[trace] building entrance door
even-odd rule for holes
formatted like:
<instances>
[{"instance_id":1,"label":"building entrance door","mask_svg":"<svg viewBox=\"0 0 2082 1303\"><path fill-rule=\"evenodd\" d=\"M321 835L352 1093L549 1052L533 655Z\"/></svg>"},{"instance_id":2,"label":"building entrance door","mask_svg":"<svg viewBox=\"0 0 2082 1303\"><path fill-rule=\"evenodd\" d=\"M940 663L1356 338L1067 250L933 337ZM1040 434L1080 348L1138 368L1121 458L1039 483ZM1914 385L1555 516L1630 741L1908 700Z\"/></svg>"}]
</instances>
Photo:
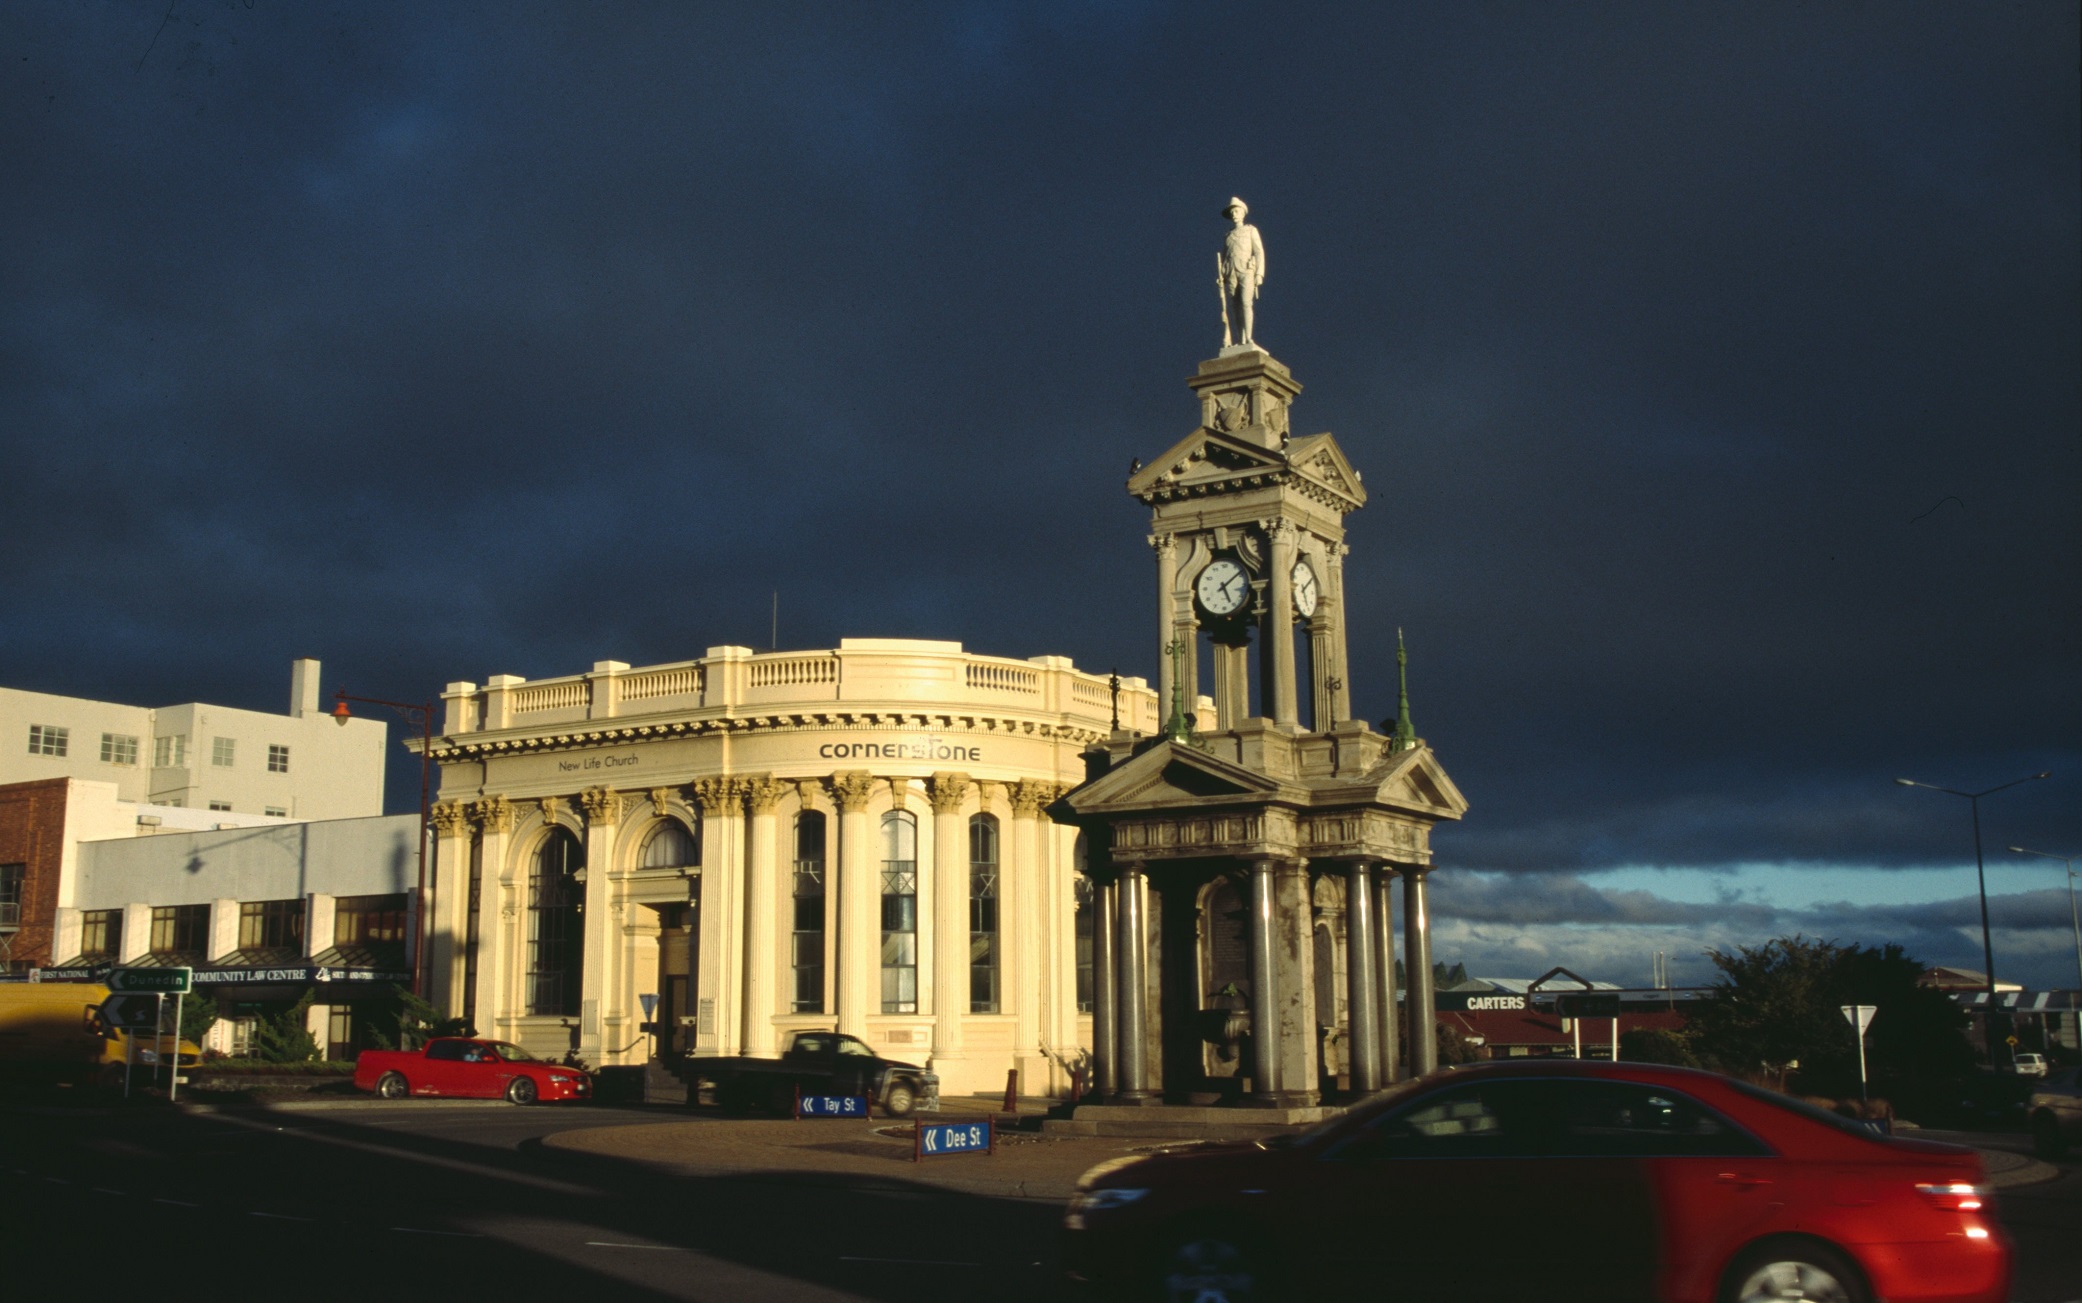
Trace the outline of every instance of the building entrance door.
<instances>
[{"instance_id":1,"label":"building entrance door","mask_svg":"<svg viewBox=\"0 0 2082 1303\"><path fill-rule=\"evenodd\" d=\"M658 907L660 918L656 1052L659 1057L675 1057L688 1051L694 1044L693 1018L696 1008L695 975L698 971L698 932L695 905L682 904Z\"/></svg>"}]
</instances>

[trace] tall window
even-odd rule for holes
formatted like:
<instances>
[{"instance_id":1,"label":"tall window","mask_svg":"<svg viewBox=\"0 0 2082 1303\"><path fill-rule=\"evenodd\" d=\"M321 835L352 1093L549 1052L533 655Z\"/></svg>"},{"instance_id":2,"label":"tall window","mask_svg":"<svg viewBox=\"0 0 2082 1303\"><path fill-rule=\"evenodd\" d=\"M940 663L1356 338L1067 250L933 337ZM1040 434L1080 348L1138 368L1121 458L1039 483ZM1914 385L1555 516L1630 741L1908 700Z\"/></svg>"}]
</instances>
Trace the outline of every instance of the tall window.
<instances>
[{"instance_id":1,"label":"tall window","mask_svg":"<svg viewBox=\"0 0 2082 1303\"><path fill-rule=\"evenodd\" d=\"M999 823L993 814L981 813L969 819L970 997L971 1013L999 1013Z\"/></svg>"},{"instance_id":2,"label":"tall window","mask_svg":"<svg viewBox=\"0 0 2082 1303\"><path fill-rule=\"evenodd\" d=\"M155 737L154 756L154 766L162 768L181 768L186 766L186 735L167 735Z\"/></svg>"},{"instance_id":3,"label":"tall window","mask_svg":"<svg viewBox=\"0 0 2082 1303\"><path fill-rule=\"evenodd\" d=\"M792 909L791 961L794 978L792 1011L798 1013L824 1013L824 976L826 815L814 810L804 810L797 816Z\"/></svg>"},{"instance_id":4,"label":"tall window","mask_svg":"<svg viewBox=\"0 0 2082 1303\"><path fill-rule=\"evenodd\" d=\"M1080 1013L1092 1012L1094 1004L1094 939L1095 907L1093 887L1088 876L1079 872L1073 879L1075 899L1073 930L1075 950L1075 985L1077 1008Z\"/></svg>"},{"instance_id":5,"label":"tall window","mask_svg":"<svg viewBox=\"0 0 2082 1303\"><path fill-rule=\"evenodd\" d=\"M644 843L639 862L642 869L661 868L694 867L701 865L698 841L685 825L671 818L660 823Z\"/></svg>"},{"instance_id":6,"label":"tall window","mask_svg":"<svg viewBox=\"0 0 2082 1303\"><path fill-rule=\"evenodd\" d=\"M883 857L881 879L881 1012L886 1013L917 1013L917 911L916 818L905 811L892 811L882 818Z\"/></svg>"},{"instance_id":7,"label":"tall window","mask_svg":"<svg viewBox=\"0 0 2082 1303\"><path fill-rule=\"evenodd\" d=\"M136 736L102 733L100 743L100 757L103 762L123 766L135 766L138 758L139 740Z\"/></svg>"},{"instance_id":8,"label":"tall window","mask_svg":"<svg viewBox=\"0 0 2082 1303\"><path fill-rule=\"evenodd\" d=\"M571 1016L580 1012L583 953L582 911L583 885L575 879L584 867L583 851L574 835L562 827L554 828L536 851L530 883L530 914L528 992L528 1010L530 1014Z\"/></svg>"},{"instance_id":9,"label":"tall window","mask_svg":"<svg viewBox=\"0 0 2082 1303\"><path fill-rule=\"evenodd\" d=\"M44 725L30 725L28 737L28 753L63 758L69 754L69 728Z\"/></svg>"},{"instance_id":10,"label":"tall window","mask_svg":"<svg viewBox=\"0 0 2082 1303\"><path fill-rule=\"evenodd\" d=\"M217 737L212 739L212 747L211 762L214 767L233 767L235 763L235 753L236 739Z\"/></svg>"},{"instance_id":11,"label":"tall window","mask_svg":"<svg viewBox=\"0 0 2082 1303\"><path fill-rule=\"evenodd\" d=\"M203 957L207 942L210 906L205 904L168 907L153 907L149 947L151 955L165 957Z\"/></svg>"},{"instance_id":12,"label":"tall window","mask_svg":"<svg viewBox=\"0 0 2082 1303\"><path fill-rule=\"evenodd\" d=\"M121 954L122 910L94 910L83 912L81 958L109 959Z\"/></svg>"},{"instance_id":13,"label":"tall window","mask_svg":"<svg viewBox=\"0 0 2082 1303\"><path fill-rule=\"evenodd\" d=\"M0 927L19 928L21 920L22 901L27 866L23 863L0 864Z\"/></svg>"},{"instance_id":14,"label":"tall window","mask_svg":"<svg viewBox=\"0 0 2082 1303\"><path fill-rule=\"evenodd\" d=\"M267 771L273 773L289 773L289 746L270 743L267 749Z\"/></svg>"},{"instance_id":15,"label":"tall window","mask_svg":"<svg viewBox=\"0 0 2082 1303\"><path fill-rule=\"evenodd\" d=\"M334 946L399 945L405 940L407 899L404 893L337 898L335 903Z\"/></svg>"},{"instance_id":16,"label":"tall window","mask_svg":"<svg viewBox=\"0 0 2082 1303\"><path fill-rule=\"evenodd\" d=\"M243 950L266 949L294 949L301 953L304 939L305 903L302 899L279 900L241 903L238 949Z\"/></svg>"}]
</instances>

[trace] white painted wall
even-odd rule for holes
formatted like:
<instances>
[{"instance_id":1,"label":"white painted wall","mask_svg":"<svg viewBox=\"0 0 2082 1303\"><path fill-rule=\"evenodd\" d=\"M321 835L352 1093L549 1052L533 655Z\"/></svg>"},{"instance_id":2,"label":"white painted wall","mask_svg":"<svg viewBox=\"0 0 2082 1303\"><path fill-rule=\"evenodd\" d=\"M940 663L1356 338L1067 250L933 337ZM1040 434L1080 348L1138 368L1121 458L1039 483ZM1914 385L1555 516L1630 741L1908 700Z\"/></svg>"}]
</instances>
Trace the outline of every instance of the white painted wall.
<instances>
[{"instance_id":1,"label":"white painted wall","mask_svg":"<svg viewBox=\"0 0 2082 1303\"><path fill-rule=\"evenodd\" d=\"M315 892L339 897L407 892L417 885L417 814L297 823L86 842L78 846L79 865L73 906L80 909L124 908L134 903L161 906L208 903L224 898L243 902L307 897ZM132 929L126 916L126 945Z\"/></svg>"}]
</instances>

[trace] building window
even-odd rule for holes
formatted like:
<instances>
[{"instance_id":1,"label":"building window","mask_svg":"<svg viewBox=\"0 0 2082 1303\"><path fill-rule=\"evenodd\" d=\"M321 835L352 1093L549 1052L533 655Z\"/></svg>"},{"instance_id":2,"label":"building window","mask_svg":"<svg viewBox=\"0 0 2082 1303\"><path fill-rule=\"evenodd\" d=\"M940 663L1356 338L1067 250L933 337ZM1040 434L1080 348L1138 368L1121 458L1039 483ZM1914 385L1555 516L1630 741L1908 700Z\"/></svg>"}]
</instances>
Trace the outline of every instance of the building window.
<instances>
[{"instance_id":1,"label":"building window","mask_svg":"<svg viewBox=\"0 0 2082 1303\"><path fill-rule=\"evenodd\" d=\"M186 766L186 751L187 737L182 734L155 737L154 756L154 766L161 768L182 768Z\"/></svg>"},{"instance_id":2,"label":"building window","mask_svg":"<svg viewBox=\"0 0 2082 1303\"><path fill-rule=\"evenodd\" d=\"M276 817L285 818L289 815L286 807L274 806L264 807L264 814L270 817Z\"/></svg>"},{"instance_id":3,"label":"building window","mask_svg":"<svg viewBox=\"0 0 2082 1303\"><path fill-rule=\"evenodd\" d=\"M571 1016L580 1012L583 959L583 852L576 838L567 829L553 828L535 853L530 885L530 916L527 1007L529 1014Z\"/></svg>"},{"instance_id":4,"label":"building window","mask_svg":"<svg viewBox=\"0 0 2082 1303\"><path fill-rule=\"evenodd\" d=\"M289 773L289 749L286 745L270 744L267 749L267 771L271 773Z\"/></svg>"},{"instance_id":5,"label":"building window","mask_svg":"<svg viewBox=\"0 0 2082 1303\"><path fill-rule=\"evenodd\" d=\"M44 725L30 725L28 740L28 753L63 758L69 755L69 728Z\"/></svg>"},{"instance_id":6,"label":"building window","mask_svg":"<svg viewBox=\"0 0 2082 1303\"><path fill-rule=\"evenodd\" d=\"M163 957L203 957L207 944L210 906L205 904L154 908L151 915L150 954Z\"/></svg>"},{"instance_id":7,"label":"building window","mask_svg":"<svg viewBox=\"0 0 2082 1303\"><path fill-rule=\"evenodd\" d=\"M886 1014L917 1013L917 913L916 818L905 811L891 811L881 821L883 848L881 882L881 1011Z\"/></svg>"},{"instance_id":8,"label":"building window","mask_svg":"<svg viewBox=\"0 0 2082 1303\"><path fill-rule=\"evenodd\" d=\"M214 767L234 767L236 739L218 737L212 739L212 749L211 762Z\"/></svg>"},{"instance_id":9,"label":"building window","mask_svg":"<svg viewBox=\"0 0 2082 1303\"><path fill-rule=\"evenodd\" d=\"M674 819L665 819L652 832L644 843L638 866L645 869L697 867L701 864L698 841L685 825Z\"/></svg>"},{"instance_id":10,"label":"building window","mask_svg":"<svg viewBox=\"0 0 2082 1303\"><path fill-rule=\"evenodd\" d=\"M982 812L969 820L970 1013L999 1013L999 932L1000 924L999 823L995 816Z\"/></svg>"},{"instance_id":11,"label":"building window","mask_svg":"<svg viewBox=\"0 0 2082 1303\"><path fill-rule=\"evenodd\" d=\"M295 949L300 955L303 951L305 915L305 902L301 899L241 902L238 948L242 950L271 949Z\"/></svg>"},{"instance_id":12,"label":"building window","mask_svg":"<svg viewBox=\"0 0 2082 1303\"><path fill-rule=\"evenodd\" d=\"M792 1011L798 1013L824 1013L826 815L814 810L804 810L797 816L791 944L791 961L794 980Z\"/></svg>"},{"instance_id":13,"label":"building window","mask_svg":"<svg viewBox=\"0 0 2082 1303\"><path fill-rule=\"evenodd\" d=\"M1088 876L1079 872L1073 879L1075 904L1073 931L1075 951L1075 984L1076 1008L1081 1013L1091 1013L1094 1006L1094 960L1095 904L1093 886Z\"/></svg>"},{"instance_id":14,"label":"building window","mask_svg":"<svg viewBox=\"0 0 2082 1303\"><path fill-rule=\"evenodd\" d=\"M232 812L232 806L230 802L212 800L208 802L208 810L215 812Z\"/></svg>"},{"instance_id":15,"label":"building window","mask_svg":"<svg viewBox=\"0 0 2082 1303\"><path fill-rule=\"evenodd\" d=\"M20 926L26 870L25 863L0 864L0 928L16 929Z\"/></svg>"},{"instance_id":16,"label":"building window","mask_svg":"<svg viewBox=\"0 0 2082 1303\"><path fill-rule=\"evenodd\" d=\"M121 948L122 910L92 910L83 912L82 927L81 958L109 959L119 956Z\"/></svg>"},{"instance_id":17,"label":"building window","mask_svg":"<svg viewBox=\"0 0 2082 1303\"><path fill-rule=\"evenodd\" d=\"M334 942L336 946L362 946L403 943L406 935L407 896L403 893L338 898L335 903Z\"/></svg>"},{"instance_id":18,"label":"building window","mask_svg":"<svg viewBox=\"0 0 2082 1303\"><path fill-rule=\"evenodd\" d=\"M100 753L102 762L124 766L135 766L138 760L139 740L136 736L102 733L100 741Z\"/></svg>"}]
</instances>

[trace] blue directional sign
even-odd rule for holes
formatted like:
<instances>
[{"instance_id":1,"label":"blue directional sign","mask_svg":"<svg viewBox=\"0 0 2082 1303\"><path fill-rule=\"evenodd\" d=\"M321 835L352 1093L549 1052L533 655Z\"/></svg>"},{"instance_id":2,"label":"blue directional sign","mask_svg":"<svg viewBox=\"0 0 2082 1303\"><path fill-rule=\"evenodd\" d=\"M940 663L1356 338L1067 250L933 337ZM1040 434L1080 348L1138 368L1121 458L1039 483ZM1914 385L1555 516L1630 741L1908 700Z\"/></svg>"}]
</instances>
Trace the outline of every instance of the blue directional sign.
<instances>
[{"instance_id":1,"label":"blue directional sign","mask_svg":"<svg viewBox=\"0 0 2082 1303\"><path fill-rule=\"evenodd\" d=\"M797 1118L808 1117L868 1117L870 1113L869 1101L866 1096L808 1095L799 1095L796 1113Z\"/></svg>"},{"instance_id":2,"label":"blue directional sign","mask_svg":"<svg viewBox=\"0 0 2082 1303\"><path fill-rule=\"evenodd\" d=\"M931 1158L994 1152L994 1132L991 1119L986 1117L976 1121L917 1124L914 1145L914 1161Z\"/></svg>"}]
</instances>

